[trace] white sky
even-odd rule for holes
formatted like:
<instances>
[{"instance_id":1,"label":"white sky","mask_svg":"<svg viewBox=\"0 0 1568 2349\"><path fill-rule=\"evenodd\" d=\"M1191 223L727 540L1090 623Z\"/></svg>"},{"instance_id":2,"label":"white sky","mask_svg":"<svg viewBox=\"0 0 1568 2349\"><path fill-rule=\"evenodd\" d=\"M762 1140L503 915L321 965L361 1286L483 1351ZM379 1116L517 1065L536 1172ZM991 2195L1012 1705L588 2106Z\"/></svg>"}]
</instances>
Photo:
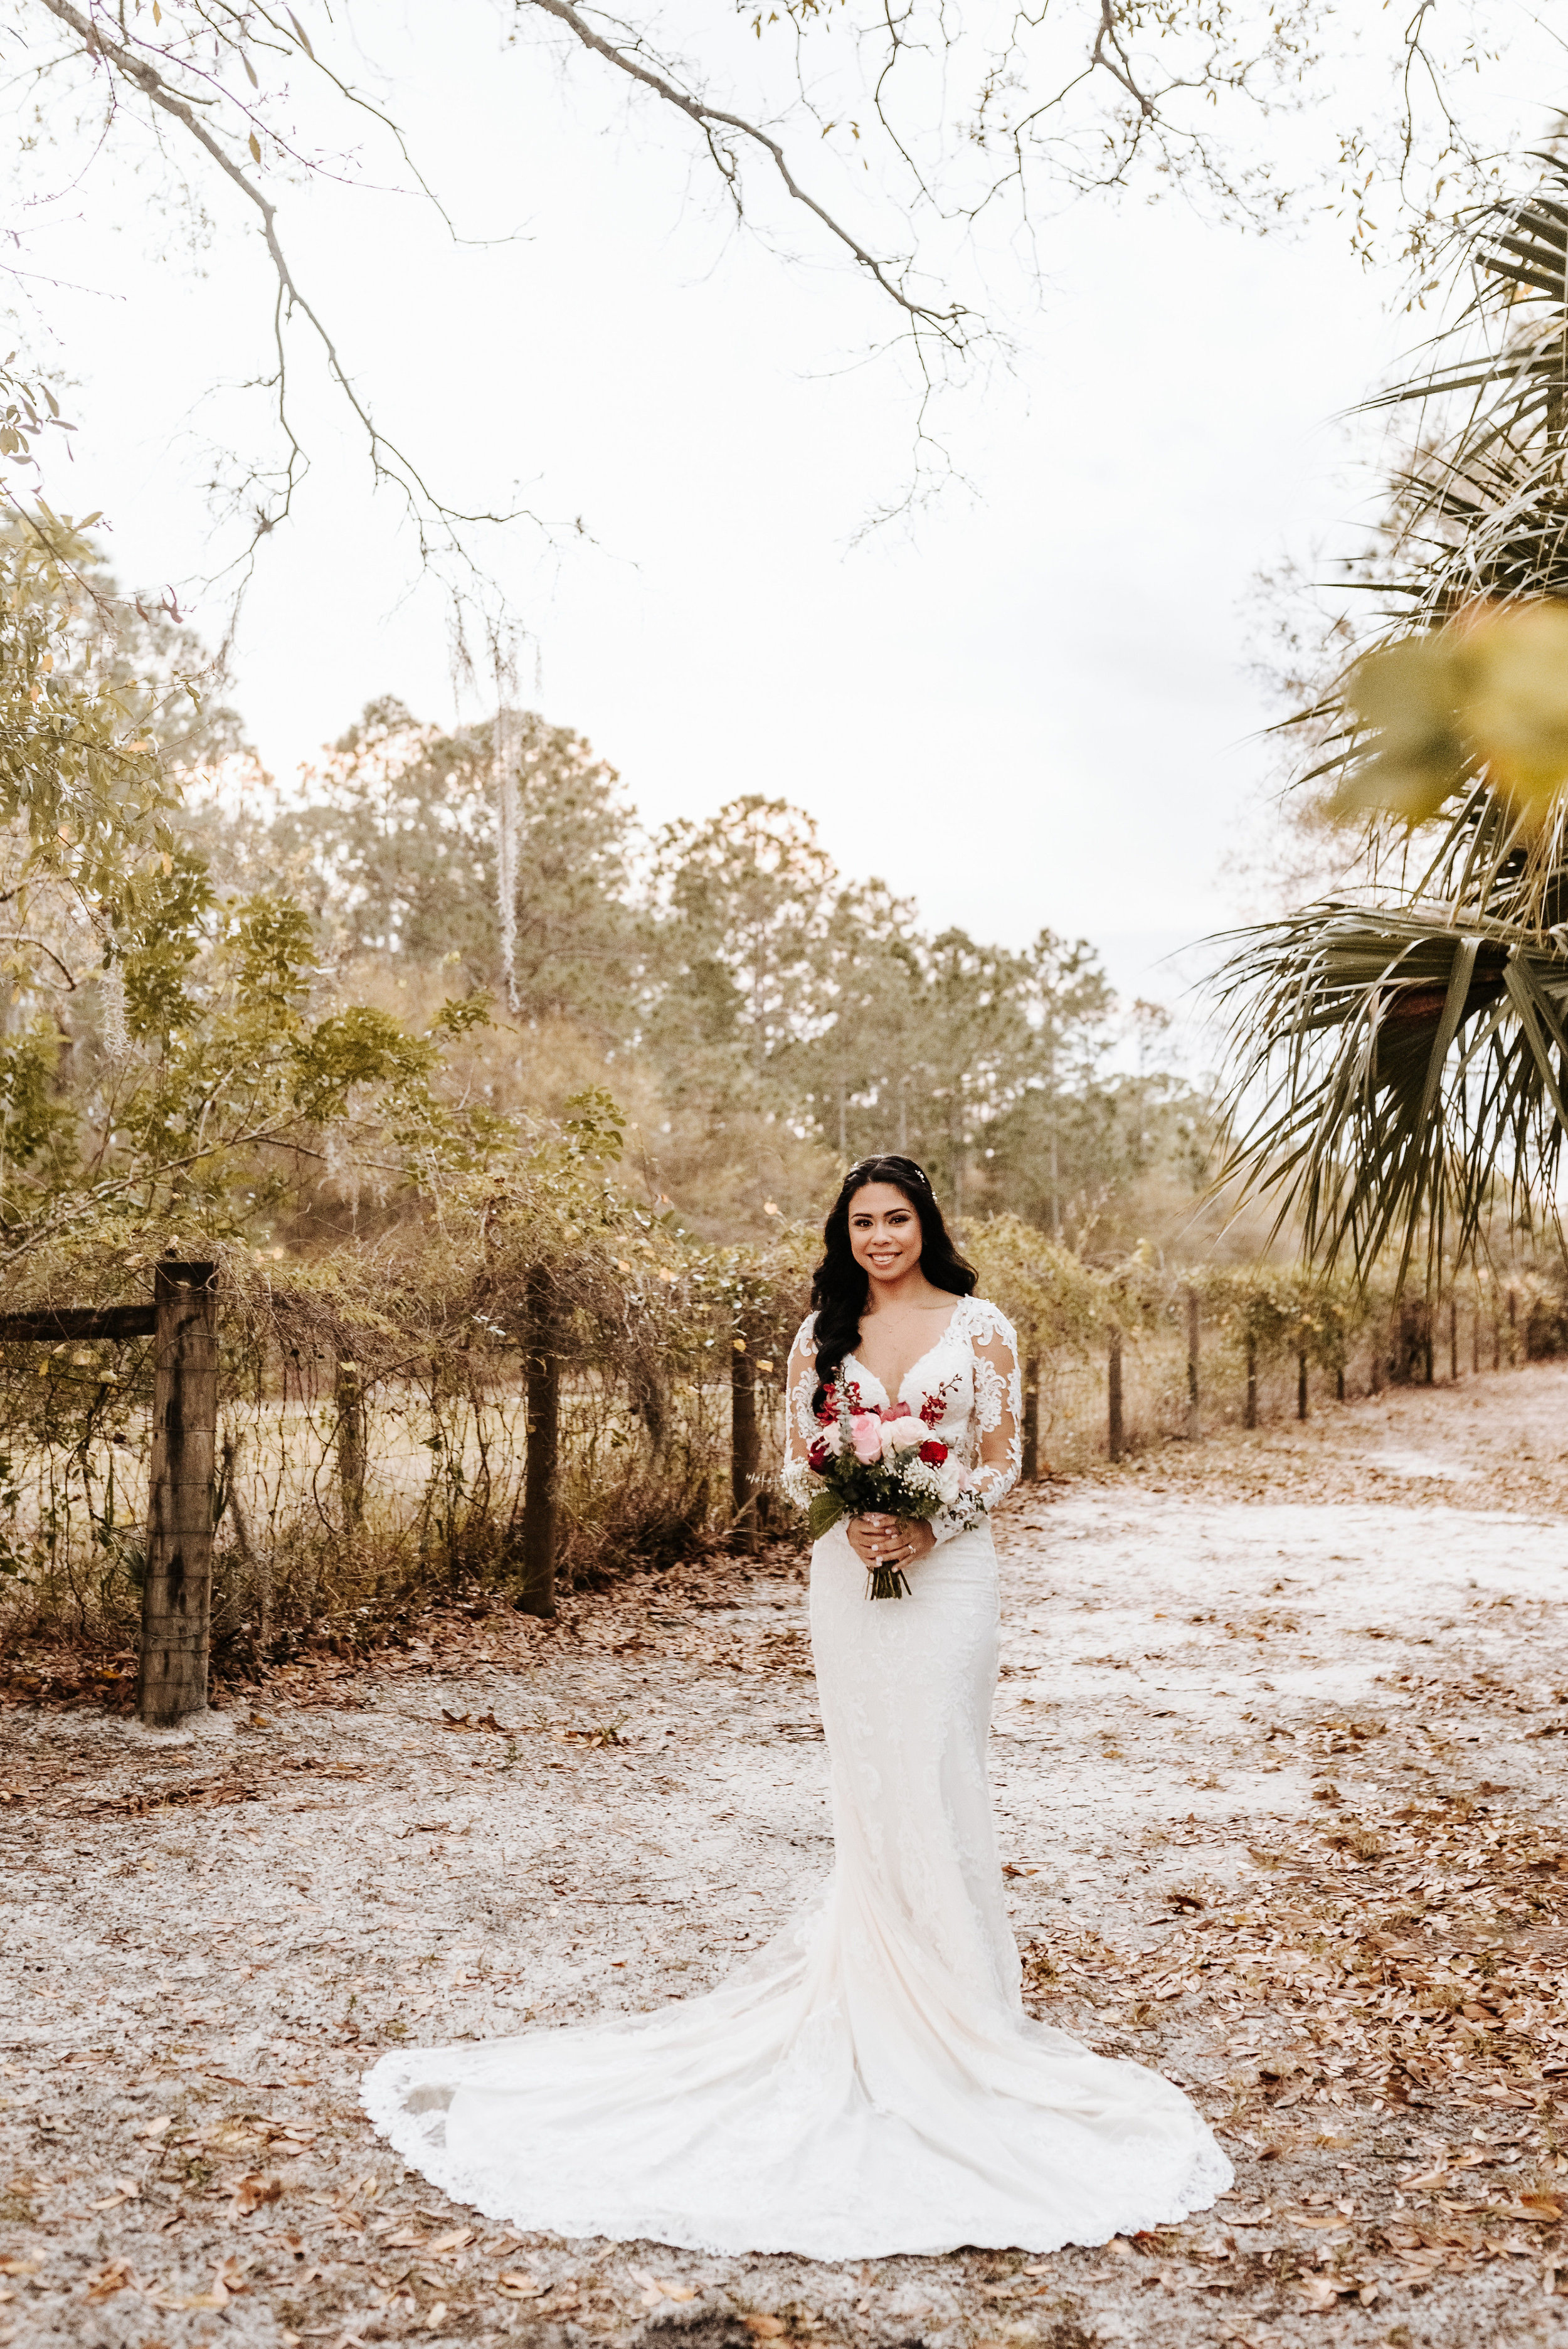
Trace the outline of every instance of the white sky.
<instances>
[{"instance_id":1,"label":"white sky","mask_svg":"<svg viewBox=\"0 0 1568 2349\"><path fill-rule=\"evenodd\" d=\"M1419 330L1385 305L1394 282L1364 274L1334 218L1267 241L1202 224L1179 200L1077 209L1050 232L1050 292L1016 364L947 412L943 430L974 491L853 546L861 522L903 478L911 425L890 368L841 368L882 320L870 293L830 266L799 271L722 228L682 123L651 106L627 112L594 69L500 48L483 0L448 0L435 74L397 97L424 165L464 224L521 230L502 250L456 252L415 203L356 192L284 193L280 221L302 279L382 414L454 501L501 502L515 479L538 513L592 533L545 562L535 532L514 528L503 560L536 639L538 707L591 737L649 823L705 812L748 788L787 796L812 810L838 862L916 896L926 920L1020 944L1043 924L1094 939L1123 989L1171 997L1180 983L1156 958L1234 914L1221 868L1266 761L1254 730L1274 715L1245 672L1255 573L1354 545L1368 493L1336 417L1377 382ZM99 290L55 309L80 383L78 461L55 502L109 513L114 559L128 583L187 577L201 564L201 450L186 400L210 367L239 378L266 365L267 272L239 202L216 199L217 236L199 278L129 183L112 237L63 220L47 246L55 265ZM282 780L382 691L439 720L454 715L442 611L431 594L403 595L413 565L389 500L368 497L361 453L305 371L300 397L318 459L294 522L265 548L237 644L237 699L266 762ZM816 262L823 247L796 226L797 249ZM221 625L216 595L194 617Z\"/></svg>"}]
</instances>

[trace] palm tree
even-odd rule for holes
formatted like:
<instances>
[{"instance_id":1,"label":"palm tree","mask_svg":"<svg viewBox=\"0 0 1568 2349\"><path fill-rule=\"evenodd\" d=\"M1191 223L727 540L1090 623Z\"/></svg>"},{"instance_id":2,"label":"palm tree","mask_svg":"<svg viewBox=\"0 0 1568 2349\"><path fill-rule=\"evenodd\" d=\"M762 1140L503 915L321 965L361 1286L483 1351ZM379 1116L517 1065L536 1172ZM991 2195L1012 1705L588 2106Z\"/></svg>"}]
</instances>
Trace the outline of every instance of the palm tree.
<instances>
[{"instance_id":1,"label":"palm tree","mask_svg":"<svg viewBox=\"0 0 1568 2349\"><path fill-rule=\"evenodd\" d=\"M1386 1247L1398 1249L1401 1284L1423 1239L1428 1268L1472 1257L1494 1206L1552 1217L1568 1111L1568 814L1560 792L1539 824L1527 820L1473 754L1443 768L1438 744L1401 745L1424 787L1400 823L1368 779L1389 745L1355 704L1349 671L1313 712L1322 753L1304 783L1337 783L1340 810L1374 803L1353 888L1233 936L1217 986L1239 1049L1227 1175L1272 1197L1281 1225L1298 1217L1309 1254L1328 1267L1346 1262L1363 1278ZM1370 404L1416 406L1418 447L1396 485L1395 517L1376 640L1386 646L1427 636L1480 600L1568 598L1568 167L1543 155L1544 176L1526 197L1489 206L1459 229L1456 276L1471 286L1454 324L1429 347L1426 370Z\"/></svg>"}]
</instances>

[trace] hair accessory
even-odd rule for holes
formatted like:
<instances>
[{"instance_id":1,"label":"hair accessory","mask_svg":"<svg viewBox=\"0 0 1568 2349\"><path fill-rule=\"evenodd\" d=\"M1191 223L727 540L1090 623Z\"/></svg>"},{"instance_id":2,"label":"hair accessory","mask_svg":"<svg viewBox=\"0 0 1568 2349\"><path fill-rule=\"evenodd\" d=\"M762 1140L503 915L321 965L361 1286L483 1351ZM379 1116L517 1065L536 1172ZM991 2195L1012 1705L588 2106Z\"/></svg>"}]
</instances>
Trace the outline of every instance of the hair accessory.
<instances>
[{"instance_id":1,"label":"hair accessory","mask_svg":"<svg viewBox=\"0 0 1568 2349\"><path fill-rule=\"evenodd\" d=\"M851 1176L874 1164L888 1164L908 1169L929 1191L933 1187L924 1170L915 1162L903 1154L879 1153L857 1162L849 1171Z\"/></svg>"}]
</instances>

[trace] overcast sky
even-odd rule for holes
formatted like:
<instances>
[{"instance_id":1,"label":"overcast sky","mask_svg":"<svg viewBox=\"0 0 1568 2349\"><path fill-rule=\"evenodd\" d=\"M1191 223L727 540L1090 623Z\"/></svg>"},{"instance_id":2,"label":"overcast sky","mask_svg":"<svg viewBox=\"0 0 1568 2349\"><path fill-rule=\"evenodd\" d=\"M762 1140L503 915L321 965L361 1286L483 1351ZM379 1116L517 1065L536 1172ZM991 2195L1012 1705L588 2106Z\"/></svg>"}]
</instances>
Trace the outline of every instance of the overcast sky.
<instances>
[{"instance_id":1,"label":"overcast sky","mask_svg":"<svg viewBox=\"0 0 1568 2349\"><path fill-rule=\"evenodd\" d=\"M455 249L414 202L348 191L283 195L282 227L356 376L452 497L496 502L514 480L557 540L517 524L501 557L531 630L524 693L613 761L646 821L704 813L747 789L785 795L810 809L839 863L914 895L926 920L1020 944L1044 925L1096 940L1123 990L1171 997L1179 984L1158 957L1233 916L1238 898L1222 873L1267 761L1255 732L1278 713L1247 671L1259 571L1354 546L1371 508L1340 417L1417 337L1389 277L1366 274L1334 217L1267 240L1206 224L1178 199L1080 207L1053 226L1044 313L1023 322L1019 356L946 411L942 429L967 483L907 523L858 535L907 474L912 417L891 368L845 366L882 322L862 285L828 267L796 268L721 226L681 123L611 101L585 72L497 47L494 15L478 0L451 0L438 76L400 95L423 161L465 226L519 233L498 250ZM78 460L57 502L108 512L117 566L139 585L201 568L202 432L224 416L183 405L211 351L235 379L265 367L266 271L239 207L222 200L200 277L129 181L112 238L62 216L50 255L90 290L57 309L80 382ZM390 500L368 496L361 452L304 369L298 397L318 458L294 521L264 548L237 643L237 698L260 751L281 781L383 692L438 720L455 712L439 601L406 589L412 561ZM216 595L194 616L222 625Z\"/></svg>"}]
</instances>

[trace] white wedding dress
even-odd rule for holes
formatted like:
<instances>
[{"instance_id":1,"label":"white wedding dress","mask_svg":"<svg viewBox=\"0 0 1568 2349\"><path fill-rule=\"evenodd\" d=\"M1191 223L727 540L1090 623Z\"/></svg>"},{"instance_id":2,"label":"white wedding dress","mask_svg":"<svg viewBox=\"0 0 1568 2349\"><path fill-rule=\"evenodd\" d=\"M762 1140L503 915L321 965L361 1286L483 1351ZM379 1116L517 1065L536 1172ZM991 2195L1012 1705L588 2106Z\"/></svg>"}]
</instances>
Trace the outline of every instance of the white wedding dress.
<instances>
[{"instance_id":1,"label":"white wedding dress","mask_svg":"<svg viewBox=\"0 0 1568 2349\"><path fill-rule=\"evenodd\" d=\"M1023 2012L1018 1952L1005 1910L985 1754L997 1664L997 1560L985 1516L957 1530L938 1520L939 1547L911 1569L909 1597L874 1601L841 1526L816 1543L811 1561L810 1635L830 1766L836 1859L830 1879L768 1946L710 1993L645 2014L387 2055L367 2075L363 2100L373 2121L407 2162L453 2198L521 2230L640 2240L719 2252L792 2252L830 2260L946 2251L965 2244L1045 2251L1176 2221L1225 2190L1231 2168L1202 2117L1179 2088L1133 2062L1103 2058ZM966 1463L985 1508L1003 1497L1018 1475L1020 1395L1011 1329L989 1304L966 1299L901 1391L913 1409L940 1397L934 1431ZM791 1354L788 1481L803 1493L815 1377L809 1320ZM869 1405L891 1400L852 1356L844 1367Z\"/></svg>"}]
</instances>

